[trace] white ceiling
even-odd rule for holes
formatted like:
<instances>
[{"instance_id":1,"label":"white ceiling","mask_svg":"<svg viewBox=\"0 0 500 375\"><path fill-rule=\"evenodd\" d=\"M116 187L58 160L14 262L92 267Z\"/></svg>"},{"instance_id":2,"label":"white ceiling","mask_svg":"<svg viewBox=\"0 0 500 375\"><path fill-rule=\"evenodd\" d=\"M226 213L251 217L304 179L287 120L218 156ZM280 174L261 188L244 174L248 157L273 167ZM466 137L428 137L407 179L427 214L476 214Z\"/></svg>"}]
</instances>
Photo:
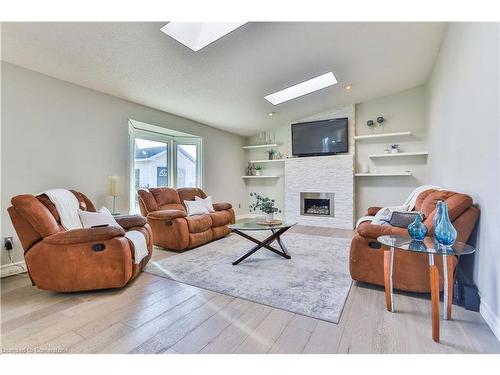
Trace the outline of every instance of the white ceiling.
<instances>
[{"instance_id":1,"label":"white ceiling","mask_svg":"<svg viewBox=\"0 0 500 375\"><path fill-rule=\"evenodd\" d=\"M427 81L439 49L446 25L442 23L248 23L198 52L194 52L162 33L160 29L166 23L138 22L134 23L2 23L2 60L141 104L175 114L242 135L249 135L317 113L325 111L337 104L357 103L420 85ZM334 71L339 84L291 101L275 106L265 100L263 96L329 71ZM352 90L346 91L343 86L352 83ZM276 112L276 116L268 117L270 111Z\"/></svg>"}]
</instances>

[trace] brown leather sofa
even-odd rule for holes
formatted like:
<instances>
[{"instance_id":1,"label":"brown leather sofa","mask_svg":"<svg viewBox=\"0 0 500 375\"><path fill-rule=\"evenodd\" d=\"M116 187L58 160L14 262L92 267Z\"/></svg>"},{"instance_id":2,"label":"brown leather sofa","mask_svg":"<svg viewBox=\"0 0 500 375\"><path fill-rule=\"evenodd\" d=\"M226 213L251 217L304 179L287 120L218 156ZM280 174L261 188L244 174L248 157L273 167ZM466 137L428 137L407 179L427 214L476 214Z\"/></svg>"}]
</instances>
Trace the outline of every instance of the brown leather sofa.
<instances>
[{"instance_id":1,"label":"brown leather sofa","mask_svg":"<svg viewBox=\"0 0 500 375\"><path fill-rule=\"evenodd\" d=\"M182 188L176 189L164 187L146 190L142 189L138 191L141 214L146 217L153 231L154 244L164 248L178 250L190 249L220 238L230 233L228 225L235 222L235 214L230 203L217 203L213 204L215 212L207 214L188 216L183 200L194 200L196 196L205 199L207 195L199 188Z\"/></svg>"},{"instance_id":2,"label":"brown leather sofa","mask_svg":"<svg viewBox=\"0 0 500 375\"><path fill-rule=\"evenodd\" d=\"M382 286L384 285L383 254L386 248L376 241L380 235L408 235L407 229L385 225L374 225L369 222L363 222L358 227L351 243L349 264L351 277L356 280ZM428 235L432 236L434 229L432 225L436 204L440 199L448 204L450 219L457 231L457 240L466 243L479 217L479 209L475 207L470 196L450 191L428 190L421 193L417 198L415 210L423 212L425 218L424 223L429 229ZM430 292L430 284L428 270L428 255L396 250L394 258L394 270L393 279L395 289L413 292ZM436 256L435 263L438 267L440 275L440 290L443 289L442 257ZM375 215L381 207L372 207L368 209L367 215ZM455 270L457 259L453 257L452 262L453 270Z\"/></svg>"},{"instance_id":3,"label":"brown leather sofa","mask_svg":"<svg viewBox=\"0 0 500 375\"><path fill-rule=\"evenodd\" d=\"M66 230L61 226L59 216L55 207L46 195L18 195L11 199L12 206L7 209L24 250L24 256L30 277L34 285L41 289L62 292L69 292L122 287L137 276L152 256L152 235L151 230L145 219L140 215L120 217L117 221L121 227L109 227ZM138 264L134 264L134 245L123 235L130 230L140 231L145 235L149 254ZM72 191L79 201L81 210L96 211L91 201L82 193Z\"/></svg>"}]
</instances>

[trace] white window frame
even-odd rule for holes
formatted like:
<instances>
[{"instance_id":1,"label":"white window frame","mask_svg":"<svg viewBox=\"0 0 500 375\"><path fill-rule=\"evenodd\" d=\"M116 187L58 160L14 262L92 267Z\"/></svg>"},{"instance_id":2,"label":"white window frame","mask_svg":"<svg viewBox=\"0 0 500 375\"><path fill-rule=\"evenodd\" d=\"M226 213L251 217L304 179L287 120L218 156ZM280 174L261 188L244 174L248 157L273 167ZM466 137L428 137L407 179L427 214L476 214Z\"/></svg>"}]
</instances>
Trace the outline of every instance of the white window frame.
<instances>
[{"instance_id":1,"label":"white window frame","mask_svg":"<svg viewBox=\"0 0 500 375\"><path fill-rule=\"evenodd\" d=\"M167 157L169 176L168 175L169 187L176 188L177 184L177 145L197 145L197 172L197 187L203 189L203 159L202 138L197 136L180 136L168 134L169 129L151 125L154 130L144 129L136 127L132 122L129 122L129 174L128 178L129 182L129 213L136 213L135 204L135 139L137 138L166 143L168 146L168 157ZM179 132L172 131L174 134Z\"/></svg>"}]
</instances>

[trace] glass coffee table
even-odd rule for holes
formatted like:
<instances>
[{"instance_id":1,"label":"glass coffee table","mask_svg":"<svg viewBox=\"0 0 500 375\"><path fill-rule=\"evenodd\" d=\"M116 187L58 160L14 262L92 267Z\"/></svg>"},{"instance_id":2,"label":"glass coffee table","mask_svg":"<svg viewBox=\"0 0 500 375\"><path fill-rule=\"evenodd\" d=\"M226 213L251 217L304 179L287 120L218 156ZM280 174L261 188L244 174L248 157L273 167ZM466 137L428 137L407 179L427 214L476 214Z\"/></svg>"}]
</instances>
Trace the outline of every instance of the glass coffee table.
<instances>
[{"instance_id":1,"label":"glass coffee table","mask_svg":"<svg viewBox=\"0 0 500 375\"><path fill-rule=\"evenodd\" d=\"M393 280L394 258L395 249L425 254L428 254L429 260L429 270L431 290L432 324L432 336L434 341L439 341L439 272L437 267L434 263L434 255L442 256L443 262L444 295L443 312L443 319L447 320L451 318L451 312L453 289L453 277L451 257L471 254L475 252L475 248L467 244L460 242L456 242L451 246L444 246L436 243L432 237L427 237L422 241L418 241L412 240L409 236L385 235L377 238L378 242L390 248L384 251L384 283L385 289L387 310L394 312Z\"/></svg>"},{"instance_id":2,"label":"glass coffee table","mask_svg":"<svg viewBox=\"0 0 500 375\"><path fill-rule=\"evenodd\" d=\"M229 225L230 230L256 244L256 245L239 258L232 263L234 266L238 264L260 249L264 248L287 259L292 259L281 239L281 236L290 228L297 224L296 222L288 222L284 221L279 224L265 225L257 223L257 220L253 220ZM263 231L271 231L270 235L262 241L246 233L247 232L260 232ZM281 251L271 246L273 241L276 241Z\"/></svg>"}]
</instances>

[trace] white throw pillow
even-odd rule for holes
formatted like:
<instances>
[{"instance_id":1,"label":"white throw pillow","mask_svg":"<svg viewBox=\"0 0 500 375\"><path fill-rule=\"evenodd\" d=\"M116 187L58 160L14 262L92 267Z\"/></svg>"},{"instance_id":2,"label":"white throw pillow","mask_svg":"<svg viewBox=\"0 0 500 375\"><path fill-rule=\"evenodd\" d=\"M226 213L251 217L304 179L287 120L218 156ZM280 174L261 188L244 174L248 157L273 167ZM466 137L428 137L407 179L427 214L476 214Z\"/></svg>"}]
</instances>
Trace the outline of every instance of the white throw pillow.
<instances>
[{"instance_id":1,"label":"white throw pillow","mask_svg":"<svg viewBox=\"0 0 500 375\"><path fill-rule=\"evenodd\" d=\"M102 207L98 212L94 212L79 210L78 211L79 216L81 221L84 228L88 228L105 225L114 226L120 227L110 212L106 207Z\"/></svg>"},{"instance_id":2,"label":"white throw pillow","mask_svg":"<svg viewBox=\"0 0 500 375\"><path fill-rule=\"evenodd\" d=\"M198 215L203 214L205 214L210 213L209 212L205 206L204 202L199 200L191 201L184 200L184 203L187 210L188 216Z\"/></svg>"},{"instance_id":3,"label":"white throw pillow","mask_svg":"<svg viewBox=\"0 0 500 375\"><path fill-rule=\"evenodd\" d=\"M213 207L212 198L213 197L209 196L204 199L197 196L195 196L195 201L200 201L204 202L205 208L210 212L215 212L214 208Z\"/></svg>"}]
</instances>

